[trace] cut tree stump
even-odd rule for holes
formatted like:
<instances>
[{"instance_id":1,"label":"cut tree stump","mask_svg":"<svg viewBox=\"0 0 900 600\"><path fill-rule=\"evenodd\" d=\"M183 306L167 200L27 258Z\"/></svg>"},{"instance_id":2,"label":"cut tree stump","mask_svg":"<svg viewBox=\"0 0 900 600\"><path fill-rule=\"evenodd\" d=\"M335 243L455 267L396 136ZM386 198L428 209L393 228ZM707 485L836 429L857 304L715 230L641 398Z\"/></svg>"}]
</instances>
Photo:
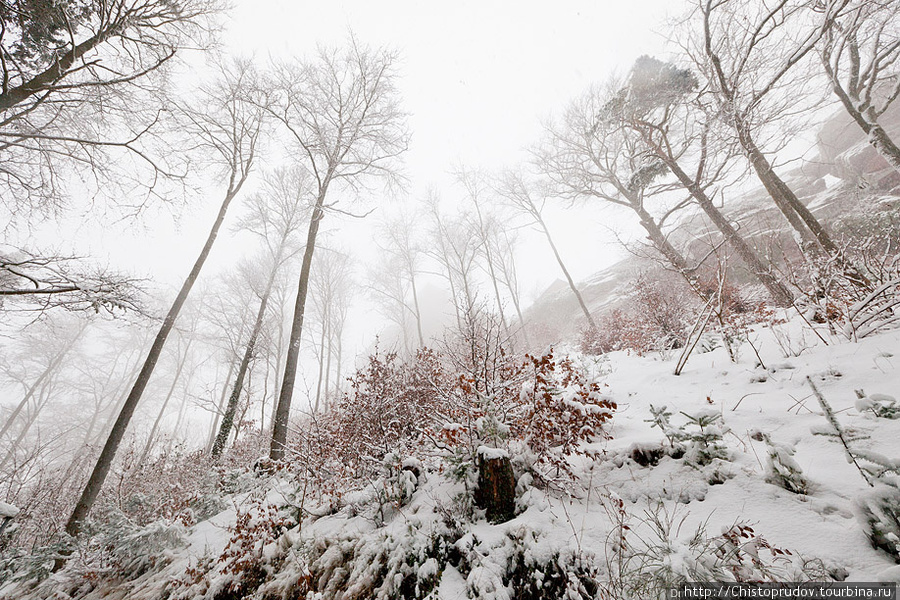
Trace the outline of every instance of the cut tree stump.
<instances>
[{"instance_id":1,"label":"cut tree stump","mask_svg":"<svg viewBox=\"0 0 900 600\"><path fill-rule=\"evenodd\" d=\"M496 524L505 522L513 518L515 513L515 496L516 484L510 459L507 452L503 450L481 446L478 450L478 465L479 471L478 486L474 494L475 505L486 511L485 515L488 521Z\"/></svg>"}]
</instances>

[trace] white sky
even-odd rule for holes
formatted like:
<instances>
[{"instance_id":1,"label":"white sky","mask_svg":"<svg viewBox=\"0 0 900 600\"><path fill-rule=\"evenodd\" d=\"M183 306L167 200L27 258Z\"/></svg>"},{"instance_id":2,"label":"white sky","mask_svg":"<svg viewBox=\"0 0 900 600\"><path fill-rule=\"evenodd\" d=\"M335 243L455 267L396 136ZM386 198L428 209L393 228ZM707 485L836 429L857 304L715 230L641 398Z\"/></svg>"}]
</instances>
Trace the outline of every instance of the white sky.
<instances>
[{"instance_id":1,"label":"white sky","mask_svg":"<svg viewBox=\"0 0 900 600\"><path fill-rule=\"evenodd\" d=\"M429 187L439 188L447 202L462 198L461 192L450 189L450 171L455 164L490 170L516 165L528 156L523 150L540 139L542 119L562 110L570 99L614 73L625 73L639 54L663 54L663 22L668 12L677 12L682 0L633 0L629 3L606 0L563 0L553 3L526 1L479 1L349 0L341 2L294 2L287 0L236 0L226 30L226 48L243 55L254 55L262 66L271 58L312 55L317 44L340 45L353 33L362 44L395 48L401 55L399 88L414 138L405 159L411 199L420 198ZM205 199L193 198L175 223L159 211L137 223L79 223L91 215L73 215L70 224L45 223L33 238L55 240L61 250L93 258L121 270L161 282L174 290L181 283L204 240L222 196L219 189L209 189ZM591 205L572 209L553 207L547 216L564 259L578 281L589 276L624 254L608 228L632 235L635 229L606 208ZM519 277L526 304L562 275L542 238L528 237L519 257ZM331 220L333 244L352 250L367 242L375 225L372 218L363 221ZM202 277L208 279L257 247L245 247L223 232ZM225 228L229 227L240 207L234 206ZM59 238L74 224L78 231ZM361 334L348 345L361 343Z\"/></svg>"},{"instance_id":2,"label":"white sky","mask_svg":"<svg viewBox=\"0 0 900 600\"><path fill-rule=\"evenodd\" d=\"M592 83L601 81L614 72L624 73L638 55L663 53L663 19L683 3L679 0L634 0L628 3L608 0L564 0L552 3L528 1L480 1L426 2L406 0L299 3L286 0L238 0L227 29L228 46L261 59L311 54L318 44L342 44L351 30L361 43L394 48L400 52L401 90L405 109L411 113L412 145L405 157L413 198L420 197L430 185L445 190L449 184L448 171L455 163L492 170L514 165L527 157L522 150L539 139L542 119L557 111ZM606 227L619 225L597 206L578 210L552 210L549 219L556 232L561 250L576 278L585 278L622 254ZM523 251L522 290L532 296L560 276L557 266L538 237ZM453 200L453 192L443 192L445 199Z\"/></svg>"}]
</instances>

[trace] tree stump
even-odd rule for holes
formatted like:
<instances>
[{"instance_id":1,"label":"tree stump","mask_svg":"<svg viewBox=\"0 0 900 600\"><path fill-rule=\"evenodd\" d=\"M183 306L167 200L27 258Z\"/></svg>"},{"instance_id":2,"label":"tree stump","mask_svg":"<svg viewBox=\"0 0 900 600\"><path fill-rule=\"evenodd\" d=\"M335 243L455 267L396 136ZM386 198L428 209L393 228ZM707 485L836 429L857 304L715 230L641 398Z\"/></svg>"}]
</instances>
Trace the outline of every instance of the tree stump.
<instances>
[{"instance_id":1,"label":"tree stump","mask_svg":"<svg viewBox=\"0 0 900 600\"><path fill-rule=\"evenodd\" d=\"M513 518L515 511L515 494L516 484L510 459L507 452L503 450L481 446L478 450L478 465L479 471L478 486L474 494L475 505L485 510L487 520L493 523L503 523Z\"/></svg>"}]
</instances>

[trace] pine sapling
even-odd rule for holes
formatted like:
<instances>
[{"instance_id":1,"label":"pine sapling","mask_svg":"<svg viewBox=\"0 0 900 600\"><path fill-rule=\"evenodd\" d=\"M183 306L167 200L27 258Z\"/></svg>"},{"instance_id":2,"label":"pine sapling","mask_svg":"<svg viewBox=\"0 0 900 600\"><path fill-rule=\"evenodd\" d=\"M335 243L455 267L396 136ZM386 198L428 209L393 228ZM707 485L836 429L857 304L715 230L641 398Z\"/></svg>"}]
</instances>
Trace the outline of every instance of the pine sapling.
<instances>
[{"instance_id":1,"label":"pine sapling","mask_svg":"<svg viewBox=\"0 0 900 600\"><path fill-rule=\"evenodd\" d=\"M690 442L691 446L685 457L686 461L700 466L709 464L715 459L728 460L730 457L727 449L722 443L724 434L730 430L725 426L721 413L714 411L700 411L692 415L681 412L689 421L682 427L686 434L686 440ZM698 430L694 432L686 430L687 426L695 426Z\"/></svg>"},{"instance_id":2,"label":"pine sapling","mask_svg":"<svg viewBox=\"0 0 900 600\"><path fill-rule=\"evenodd\" d=\"M875 486L866 470L860 464L857 459L857 455L853 451L850 446L845 432L836 417L833 410L822 394L817 388L810 377L807 375L807 380L823 411L825 418L833 428L844 449L847 460L855 466L863 478L870 487Z\"/></svg>"},{"instance_id":3,"label":"pine sapling","mask_svg":"<svg viewBox=\"0 0 900 600\"><path fill-rule=\"evenodd\" d=\"M875 394L867 395L864 390L855 390L857 398L855 405L856 409L861 413L867 411L871 411L877 418L896 419L900 418L900 407L894 397L884 394Z\"/></svg>"},{"instance_id":4,"label":"pine sapling","mask_svg":"<svg viewBox=\"0 0 900 600\"><path fill-rule=\"evenodd\" d=\"M667 404L657 408L651 404L650 409L652 419L645 419L645 422L651 423L651 427L656 427L660 429L668 441L671 448L675 447L676 443L684 439L684 430L676 429L671 426L670 420L672 413L667 410Z\"/></svg>"},{"instance_id":5,"label":"pine sapling","mask_svg":"<svg viewBox=\"0 0 900 600\"><path fill-rule=\"evenodd\" d=\"M758 438L766 443L767 449L766 481L793 493L806 495L809 490L809 482L803 474L799 465L794 458L795 448L791 445L773 442L768 434L760 433Z\"/></svg>"}]
</instances>

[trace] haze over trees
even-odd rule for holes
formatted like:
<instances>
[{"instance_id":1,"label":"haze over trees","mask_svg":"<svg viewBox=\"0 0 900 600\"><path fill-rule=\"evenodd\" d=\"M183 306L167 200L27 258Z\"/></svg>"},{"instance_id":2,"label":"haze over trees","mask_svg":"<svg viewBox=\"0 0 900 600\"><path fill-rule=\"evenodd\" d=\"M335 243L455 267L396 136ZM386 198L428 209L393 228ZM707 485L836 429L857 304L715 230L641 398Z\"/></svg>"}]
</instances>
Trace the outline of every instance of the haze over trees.
<instances>
[{"instance_id":1,"label":"haze over trees","mask_svg":"<svg viewBox=\"0 0 900 600\"><path fill-rule=\"evenodd\" d=\"M891 347L900 318L900 34L897 1L688 0L666 27L666 55L639 55L547 111L525 149L486 166L464 157L444 165L442 181L425 181L415 168L433 141L403 97L416 95L404 51L347 34L342 43L287 57L233 55L222 35L229 8L215 0L14 0L0 9L0 598L255 598L478 598L640 598L691 578L839 580L848 568L875 578L874 567L795 555L756 533L741 514L719 535L700 527L687 542L675 528L675 506L706 499L709 488L821 522L853 513L872 550L900 561L900 495L889 425L900 413L896 399L876 389L897 375ZM850 461L868 495L797 458L811 450ZM652 565L678 545L685 565ZM648 502L642 517L628 504Z\"/></svg>"}]
</instances>

